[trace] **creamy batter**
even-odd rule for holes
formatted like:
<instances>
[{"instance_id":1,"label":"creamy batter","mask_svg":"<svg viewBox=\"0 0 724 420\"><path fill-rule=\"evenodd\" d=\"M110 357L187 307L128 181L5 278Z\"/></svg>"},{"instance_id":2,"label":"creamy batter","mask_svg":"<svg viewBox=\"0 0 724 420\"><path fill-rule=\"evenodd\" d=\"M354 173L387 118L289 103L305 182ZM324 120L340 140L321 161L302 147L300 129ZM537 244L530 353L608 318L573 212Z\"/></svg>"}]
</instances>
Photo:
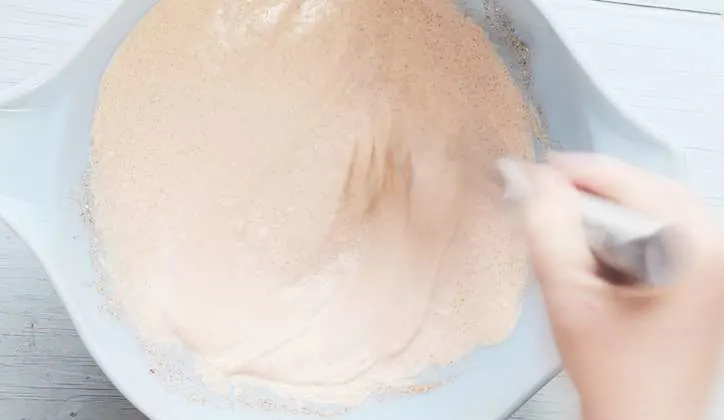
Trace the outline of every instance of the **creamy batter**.
<instances>
[{"instance_id":1,"label":"creamy batter","mask_svg":"<svg viewBox=\"0 0 724 420\"><path fill-rule=\"evenodd\" d=\"M179 344L191 351L205 377L241 384L263 384L281 393L308 400L350 402L377 390L404 387L427 368L452 362L476 346L501 341L513 326L527 269L522 246L509 233L495 203L500 194L487 175L494 159L504 154L525 157L530 154L530 128L526 104L485 35L447 0L163 0L130 35L115 57L103 81L94 132L91 183L95 224L102 247L103 267L123 308L145 339L158 344ZM405 189L385 177L389 167L403 176ZM385 160L389 149L405 150L403 161ZM370 184L381 186L381 194L370 197Z\"/></svg>"}]
</instances>

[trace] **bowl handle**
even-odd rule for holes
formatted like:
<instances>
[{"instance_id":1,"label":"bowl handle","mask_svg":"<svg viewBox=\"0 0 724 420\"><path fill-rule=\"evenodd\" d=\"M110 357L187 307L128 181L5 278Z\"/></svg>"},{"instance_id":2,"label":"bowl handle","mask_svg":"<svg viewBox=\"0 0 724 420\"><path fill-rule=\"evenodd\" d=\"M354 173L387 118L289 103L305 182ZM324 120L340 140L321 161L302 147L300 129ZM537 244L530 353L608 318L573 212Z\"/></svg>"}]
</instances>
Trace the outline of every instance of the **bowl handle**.
<instances>
[{"instance_id":1,"label":"bowl handle","mask_svg":"<svg viewBox=\"0 0 724 420\"><path fill-rule=\"evenodd\" d=\"M33 221L51 218L60 200L64 199L72 187L77 186L86 166L89 140L88 135L94 103L95 86L91 89L81 87L73 89L74 84L67 84L63 89L59 83L50 83L16 101L0 106L0 216L21 236L38 224Z\"/></svg>"},{"instance_id":2,"label":"bowl handle","mask_svg":"<svg viewBox=\"0 0 724 420\"><path fill-rule=\"evenodd\" d=\"M4 220L27 242L32 239L43 241L48 228L64 221L56 220L60 205L75 197L68 197L77 192L87 165L91 123L96 100L98 84L106 65L126 35L140 18L155 4L156 0L120 1L104 22L102 22L69 60L35 80L31 80L20 95L0 102L0 220Z\"/></svg>"}]
</instances>

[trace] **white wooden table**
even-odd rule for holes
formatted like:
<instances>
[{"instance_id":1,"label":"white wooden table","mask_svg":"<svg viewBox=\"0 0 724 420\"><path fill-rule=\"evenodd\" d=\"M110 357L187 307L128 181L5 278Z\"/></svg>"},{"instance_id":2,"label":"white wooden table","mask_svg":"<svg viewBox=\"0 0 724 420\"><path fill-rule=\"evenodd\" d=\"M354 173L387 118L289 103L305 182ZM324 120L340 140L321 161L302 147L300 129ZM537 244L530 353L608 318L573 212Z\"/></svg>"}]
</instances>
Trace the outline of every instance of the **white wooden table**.
<instances>
[{"instance_id":1,"label":"white wooden table","mask_svg":"<svg viewBox=\"0 0 724 420\"><path fill-rule=\"evenodd\" d=\"M603 87L625 111L656 126L689 162L691 184L713 208L724 209L724 158L724 19L711 15L620 5L592 0L544 0L563 31L599 73ZM85 350L43 271L31 252L0 222L0 417L4 420L135 420L144 418L110 384ZM0 91L16 85L62 57L97 19L101 19L117 0L0 0ZM565 420L578 418L575 391L563 376L549 384L512 418L520 420ZM650 4L662 1L674 6L682 0L630 0ZM709 0L702 0L708 8L717 4ZM698 0L686 0L687 5L693 4Z\"/></svg>"}]
</instances>

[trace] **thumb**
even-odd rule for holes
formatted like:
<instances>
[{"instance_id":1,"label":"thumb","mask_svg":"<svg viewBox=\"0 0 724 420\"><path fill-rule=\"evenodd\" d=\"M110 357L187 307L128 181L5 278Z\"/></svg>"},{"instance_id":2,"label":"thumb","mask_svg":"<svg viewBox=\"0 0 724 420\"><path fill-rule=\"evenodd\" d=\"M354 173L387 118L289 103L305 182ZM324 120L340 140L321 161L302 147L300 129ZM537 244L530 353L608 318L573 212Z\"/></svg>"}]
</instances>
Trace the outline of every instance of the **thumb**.
<instances>
[{"instance_id":1,"label":"thumb","mask_svg":"<svg viewBox=\"0 0 724 420\"><path fill-rule=\"evenodd\" d=\"M535 274L543 289L544 293L553 292L561 288L568 291L574 284L570 284L595 272L596 262L587 244L581 222L581 201L574 186L562 175L548 166L536 165L528 168L528 174L533 183L533 190L524 207L525 227L531 262ZM571 278L578 276L578 280Z\"/></svg>"}]
</instances>

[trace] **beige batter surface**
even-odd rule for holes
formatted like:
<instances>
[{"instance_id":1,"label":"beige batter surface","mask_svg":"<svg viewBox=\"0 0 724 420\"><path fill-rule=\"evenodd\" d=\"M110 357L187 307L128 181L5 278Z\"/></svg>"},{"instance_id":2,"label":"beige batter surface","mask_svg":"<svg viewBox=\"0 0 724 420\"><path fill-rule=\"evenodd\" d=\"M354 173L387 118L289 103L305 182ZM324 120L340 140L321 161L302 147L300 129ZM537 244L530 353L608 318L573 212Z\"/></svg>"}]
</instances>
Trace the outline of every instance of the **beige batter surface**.
<instances>
[{"instance_id":1,"label":"beige batter surface","mask_svg":"<svg viewBox=\"0 0 724 420\"><path fill-rule=\"evenodd\" d=\"M306 400L353 402L377 390L409 386L415 376L434 366L453 362L477 346L501 341L515 324L526 273L524 249L510 234L495 204L500 194L488 176L495 158L505 154L526 157L530 154L530 127L526 104L485 35L447 0L163 0L133 32L116 56L103 81L94 132L91 183L95 224L102 246L102 262L118 299L145 339L156 344L182 345L196 356L198 366L208 380L254 385L264 384L281 393ZM390 169L403 178L402 184L387 176ZM399 160L388 149L403 151Z\"/></svg>"}]
</instances>

